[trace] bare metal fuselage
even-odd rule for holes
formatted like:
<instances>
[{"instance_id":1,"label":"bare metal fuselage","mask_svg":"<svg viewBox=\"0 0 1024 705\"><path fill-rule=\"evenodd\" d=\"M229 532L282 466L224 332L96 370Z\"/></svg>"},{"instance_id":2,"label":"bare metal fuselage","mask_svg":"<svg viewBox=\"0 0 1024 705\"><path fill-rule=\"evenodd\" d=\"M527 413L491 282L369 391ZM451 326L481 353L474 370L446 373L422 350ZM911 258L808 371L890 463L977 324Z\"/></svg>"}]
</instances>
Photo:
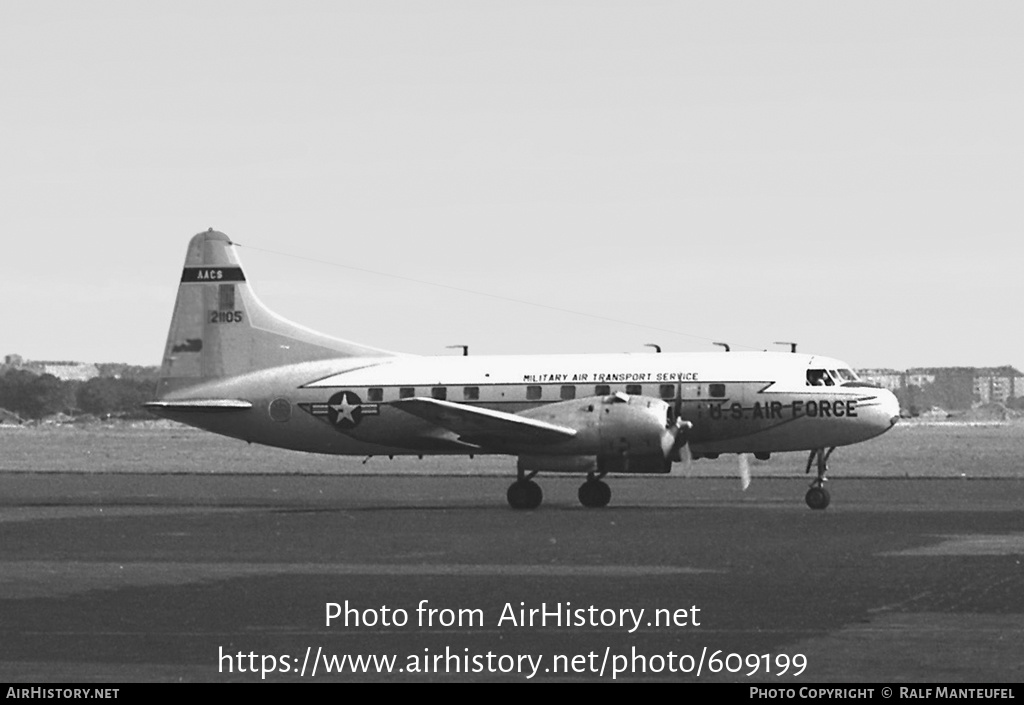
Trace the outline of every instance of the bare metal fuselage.
<instances>
[{"instance_id":1,"label":"bare metal fuselage","mask_svg":"<svg viewBox=\"0 0 1024 705\"><path fill-rule=\"evenodd\" d=\"M693 424L688 443L697 454L800 451L862 442L889 429L899 411L890 392L863 385L807 386L804 372L810 367L843 365L820 356L780 353L669 353L661 354L355 358L328 360L271 368L211 382L166 397L168 401L191 398L248 400L252 408L239 411L192 411L158 410L162 415L224 435L278 447L330 454L381 455L445 453L562 453L558 445L491 448L463 445L427 420L393 407L390 403L407 396L442 397L466 405L518 414L556 403L586 403L588 398L627 391L665 401L681 418ZM352 412L355 422L333 423L324 406L341 391L358 410Z\"/></svg>"}]
</instances>

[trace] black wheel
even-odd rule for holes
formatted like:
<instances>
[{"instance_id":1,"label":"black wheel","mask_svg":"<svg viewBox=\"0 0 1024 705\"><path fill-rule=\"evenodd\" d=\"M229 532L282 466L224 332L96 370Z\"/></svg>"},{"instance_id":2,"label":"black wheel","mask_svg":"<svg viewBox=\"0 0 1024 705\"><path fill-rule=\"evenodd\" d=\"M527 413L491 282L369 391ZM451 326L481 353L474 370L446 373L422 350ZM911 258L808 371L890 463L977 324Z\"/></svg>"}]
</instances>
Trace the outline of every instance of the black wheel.
<instances>
[{"instance_id":1,"label":"black wheel","mask_svg":"<svg viewBox=\"0 0 1024 705\"><path fill-rule=\"evenodd\" d=\"M596 506L596 490L594 486L596 483L590 481L586 481L578 488L578 498L580 503L585 507L589 507Z\"/></svg>"},{"instance_id":2,"label":"black wheel","mask_svg":"<svg viewBox=\"0 0 1024 705\"><path fill-rule=\"evenodd\" d=\"M541 505L543 498L543 494L542 490L538 484L531 480L527 480L525 483L527 490L527 509L536 509Z\"/></svg>"},{"instance_id":3,"label":"black wheel","mask_svg":"<svg viewBox=\"0 0 1024 705\"><path fill-rule=\"evenodd\" d=\"M543 495L542 491L539 485L531 480L523 480L512 483L507 492L507 499L510 506L514 509L536 509L542 503Z\"/></svg>"},{"instance_id":4,"label":"black wheel","mask_svg":"<svg viewBox=\"0 0 1024 705\"><path fill-rule=\"evenodd\" d=\"M823 487L811 487L807 492L805 499L806 503L811 509L818 510L823 510L830 504L830 496L827 490Z\"/></svg>"},{"instance_id":5,"label":"black wheel","mask_svg":"<svg viewBox=\"0 0 1024 705\"><path fill-rule=\"evenodd\" d=\"M609 486L605 482L598 480L588 480L581 485L578 491L578 497L581 504L586 507L597 508L607 506L611 497L611 491Z\"/></svg>"}]
</instances>

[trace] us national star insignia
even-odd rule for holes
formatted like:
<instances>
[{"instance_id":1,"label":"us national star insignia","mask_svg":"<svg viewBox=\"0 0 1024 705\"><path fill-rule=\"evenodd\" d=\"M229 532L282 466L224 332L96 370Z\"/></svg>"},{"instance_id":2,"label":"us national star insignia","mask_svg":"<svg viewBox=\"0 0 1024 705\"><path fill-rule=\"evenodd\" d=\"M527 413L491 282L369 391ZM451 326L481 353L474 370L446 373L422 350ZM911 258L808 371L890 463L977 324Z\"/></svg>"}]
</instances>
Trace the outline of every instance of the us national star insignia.
<instances>
[{"instance_id":1,"label":"us national star insignia","mask_svg":"<svg viewBox=\"0 0 1024 705\"><path fill-rule=\"evenodd\" d=\"M364 404L358 395L348 390L344 390L335 394L325 403L299 403L300 407L312 415L322 420L338 430L343 431L353 428L359 424L363 416L379 414L379 404Z\"/></svg>"}]
</instances>

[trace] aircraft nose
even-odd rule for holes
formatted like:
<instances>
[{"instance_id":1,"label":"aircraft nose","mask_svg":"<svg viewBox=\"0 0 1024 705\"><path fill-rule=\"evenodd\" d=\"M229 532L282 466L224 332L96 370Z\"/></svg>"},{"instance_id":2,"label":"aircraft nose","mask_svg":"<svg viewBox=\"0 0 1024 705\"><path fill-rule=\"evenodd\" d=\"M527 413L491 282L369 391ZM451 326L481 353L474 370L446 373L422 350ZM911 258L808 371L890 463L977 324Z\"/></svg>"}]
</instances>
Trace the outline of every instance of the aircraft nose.
<instances>
[{"instance_id":1,"label":"aircraft nose","mask_svg":"<svg viewBox=\"0 0 1024 705\"><path fill-rule=\"evenodd\" d=\"M894 394L890 391L882 388L875 396L875 402L877 406L878 423L882 426L882 431L888 430L898 422L900 418L900 405L898 400Z\"/></svg>"}]
</instances>

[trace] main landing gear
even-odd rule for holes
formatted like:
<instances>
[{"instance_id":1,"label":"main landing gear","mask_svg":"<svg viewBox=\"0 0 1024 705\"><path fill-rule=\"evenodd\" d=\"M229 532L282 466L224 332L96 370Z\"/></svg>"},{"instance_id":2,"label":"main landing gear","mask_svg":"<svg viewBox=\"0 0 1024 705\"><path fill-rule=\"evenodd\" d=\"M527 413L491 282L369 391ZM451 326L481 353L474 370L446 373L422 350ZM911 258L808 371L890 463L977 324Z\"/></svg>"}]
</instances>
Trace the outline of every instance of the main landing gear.
<instances>
[{"instance_id":1,"label":"main landing gear","mask_svg":"<svg viewBox=\"0 0 1024 705\"><path fill-rule=\"evenodd\" d=\"M511 484L507 492L507 499L510 506L514 509L536 509L542 503L543 495L541 488L533 479L538 471L533 471L528 474L524 471L520 470L516 481ZM597 508L607 506L611 498L611 488L599 477L595 477L594 473L588 473L587 480L579 487L578 496L580 502L584 507Z\"/></svg>"},{"instance_id":2,"label":"main landing gear","mask_svg":"<svg viewBox=\"0 0 1024 705\"><path fill-rule=\"evenodd\" d=\"M540 486L531 479L536 475L536 470L527 476L520 469L518 478L509 488L507 492L507 500L512 509L536 509L542 503L543 493Z\"/></svg>"},{"instance_id":3,"label":"main landing gear","mask_svg":"<svg viewBox=\"0 0 1024 705\"><path fill-rule=\"evenodd\" d=\"M812 450L808 459L805 474L809 473L813 463L817 458L817 476L812 482L805 496L805 501L810 508L816 510L823 510L830 504L830 495L824 485L827 480L825 476L828 469L827 462L835 447L831 447L827 451L823 448Z\"/></svg>"},{"instance_id":4,"label":"main landing gear","mask_svg":"<svg viewBox=\"0 0 1024 705\"><path fill-rule=\"evenodd\" d=\"M587 480L579 487L578 494L578 499L583 506L590 508L596 508L608 506L611 496L611 491L609 486L603 481L595 477L593 473L588 473Z\"/></svg>"}]
</instances>

